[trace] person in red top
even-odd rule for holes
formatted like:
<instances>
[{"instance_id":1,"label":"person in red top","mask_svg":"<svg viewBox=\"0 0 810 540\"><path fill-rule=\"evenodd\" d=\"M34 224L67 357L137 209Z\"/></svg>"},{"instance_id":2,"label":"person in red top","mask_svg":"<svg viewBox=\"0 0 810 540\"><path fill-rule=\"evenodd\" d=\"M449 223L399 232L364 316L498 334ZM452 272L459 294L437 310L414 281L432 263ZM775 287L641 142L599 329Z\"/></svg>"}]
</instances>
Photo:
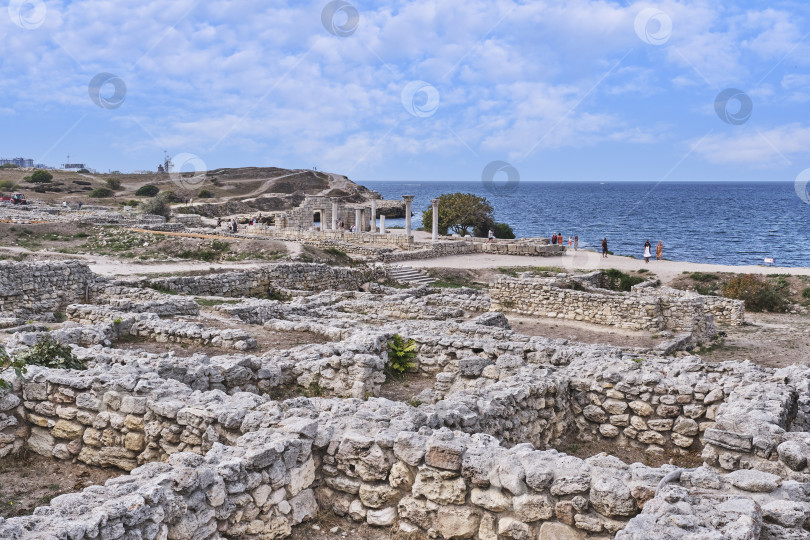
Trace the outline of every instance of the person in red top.
<instances>
[{"instance_id":1,"label":"person in red top","mask_svg":"<svg viewBox=\"0 0 810 540\"><path fill-rule=\"evenodd\" d=\"M557 243L557 235L555 232L551 238L551 243L552 245L556 245Z\"/></svg>"}]
</instances>

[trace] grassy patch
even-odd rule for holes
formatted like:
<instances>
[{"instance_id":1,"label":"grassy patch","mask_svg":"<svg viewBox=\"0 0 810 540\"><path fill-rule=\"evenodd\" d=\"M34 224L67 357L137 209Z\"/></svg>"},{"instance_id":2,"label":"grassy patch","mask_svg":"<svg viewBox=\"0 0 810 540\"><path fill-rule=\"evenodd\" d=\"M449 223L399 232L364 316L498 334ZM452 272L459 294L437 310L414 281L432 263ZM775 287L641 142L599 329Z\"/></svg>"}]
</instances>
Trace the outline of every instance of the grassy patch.
<instances>
[{"instance_id":1,"label":"grassy patch","mask_svg":"<svg viewBox=\"0 0 810 540\"><path fill-rule=\"evenodd\" d=\"M629 292L633 286L645 281L644 277L633 276L616 269L607 269L602 272L604 279L604 287L610 290L622 292Z\"/></svg>"}]
</instances>

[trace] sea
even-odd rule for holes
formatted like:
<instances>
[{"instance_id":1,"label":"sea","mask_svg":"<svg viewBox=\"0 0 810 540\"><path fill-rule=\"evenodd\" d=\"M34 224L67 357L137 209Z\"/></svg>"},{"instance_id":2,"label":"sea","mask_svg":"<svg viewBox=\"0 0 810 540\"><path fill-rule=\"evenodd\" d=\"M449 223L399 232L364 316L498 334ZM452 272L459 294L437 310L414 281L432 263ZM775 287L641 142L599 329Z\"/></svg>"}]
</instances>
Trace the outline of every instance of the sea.
<instances>
[{"instance_id":1,"label":"sea","mask_svg":"<svg viewBox=\"0 0 810 540\"><path fill-rule=\"evenodd\" d=\"M580 248L598 249L603 238L607 237L609 250L617 254L642 258L644 241L649 240L653 247L661 240L664 247L664 258L672 260L733 265L753 265L797 267L810 267L810 206L798 196L792 182L593 182L522 182L512 185L488 185L481 182L408 182L364 181L363 185L382 194L384 199L400 199L403 194L415 195L413 227L421 227L421 213L430 206L430 199L445 193L465 192L485 197L493 205L495 221L509 223L517 237L550 237L554 233L562 233L563 237L578 235ZM387 219L387 226L404 225L404 219Z\"/></svg>"}]
</instances>

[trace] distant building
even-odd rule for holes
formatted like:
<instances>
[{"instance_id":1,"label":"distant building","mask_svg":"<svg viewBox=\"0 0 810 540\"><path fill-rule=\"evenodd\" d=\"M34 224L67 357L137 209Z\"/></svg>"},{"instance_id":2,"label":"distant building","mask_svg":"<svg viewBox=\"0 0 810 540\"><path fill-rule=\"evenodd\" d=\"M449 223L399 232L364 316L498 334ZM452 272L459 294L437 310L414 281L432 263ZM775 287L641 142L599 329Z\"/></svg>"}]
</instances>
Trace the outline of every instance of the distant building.
<instances>
[{"instance_id":1,"label":"distant building","mask_svg":"<svg viewBox=\"0 0 810 540\"><path fill-rule=\"evenodd\" d=\"M18 167L26 167L33 168L34 164L33 159L21 158L15 158L11 159L0 159L0 166L9 164L11 165L15 165Z\"/></svg>"},{"instance_id":2,"label":"distant building","mask_svg":"<svg viewBox=\"0 0 810 540\"><path fill-rule=\"evenodd\" d=\"M66 163L63 165L63 169L68 170L76 170L87 169L87 168L86 164L80 163Z\"/></svg>"}]
</instances>

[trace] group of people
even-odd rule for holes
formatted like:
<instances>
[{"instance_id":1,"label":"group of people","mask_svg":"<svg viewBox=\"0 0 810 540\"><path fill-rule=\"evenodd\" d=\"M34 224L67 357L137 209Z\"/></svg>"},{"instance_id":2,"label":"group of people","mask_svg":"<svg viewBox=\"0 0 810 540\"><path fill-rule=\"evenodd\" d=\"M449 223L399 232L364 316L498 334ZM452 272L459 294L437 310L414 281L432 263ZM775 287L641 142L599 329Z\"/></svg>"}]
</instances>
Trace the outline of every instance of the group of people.
<instances>
[{"instance_id":1,"label":"group of people","mask_svg":"<svg viewBox=\"0 0 810 540\"><path fill-rule=\"evenodd\" d=\"M238 231L238 223L236 219L237 218L233 218L228 221L228 225L227 226L229 231L233 233L239 232ZM217 221L217 227L220 227L222 224L222 218L218 218Z\"/></svg>"},{"instance_id":2,"label":"group of people","mask_svg":"<svg viewBox=\"0 0 810 540\"><path fill-rule=\"evenodd\" d=\"M644 245L643 251L643 255L646 263L648 263L651 256L652 246L650 242L646 241ZM609 253L608 248L608 244L607 239L608 238L604 237L601 243L602 253L602 258L607 258ZM656 253L656 260L663 260L663 245L661 241L659 241L655 249Z\"/></svg>"},{"instance_id":3,"label":"group of people","mask_svg":"<svg viewBox=\"0 0 810 540\"><path fill-rule=\"evenodd\" d=\"M551 245L565 245L566 241L562 233L554 233L551 238ZM569 235L567 242L568 248L572 248L577 251L579 242L578 235L574 236Z\"/></svg>"},{"instance_id":4,"label":"group of people","mask_svg":"<svg viewBox=\"0 0 810 540\"><path fill-rule=\"evenodd\" d=\"M648 263L651 256L651 251L652 247L650 242L646 241L644 245L644 258L646 263ZM663 258L662 253L663 255L663 245L661 241L659 241L656 247L656 260L662 260Z\"/></svg>"}]
</instances>

